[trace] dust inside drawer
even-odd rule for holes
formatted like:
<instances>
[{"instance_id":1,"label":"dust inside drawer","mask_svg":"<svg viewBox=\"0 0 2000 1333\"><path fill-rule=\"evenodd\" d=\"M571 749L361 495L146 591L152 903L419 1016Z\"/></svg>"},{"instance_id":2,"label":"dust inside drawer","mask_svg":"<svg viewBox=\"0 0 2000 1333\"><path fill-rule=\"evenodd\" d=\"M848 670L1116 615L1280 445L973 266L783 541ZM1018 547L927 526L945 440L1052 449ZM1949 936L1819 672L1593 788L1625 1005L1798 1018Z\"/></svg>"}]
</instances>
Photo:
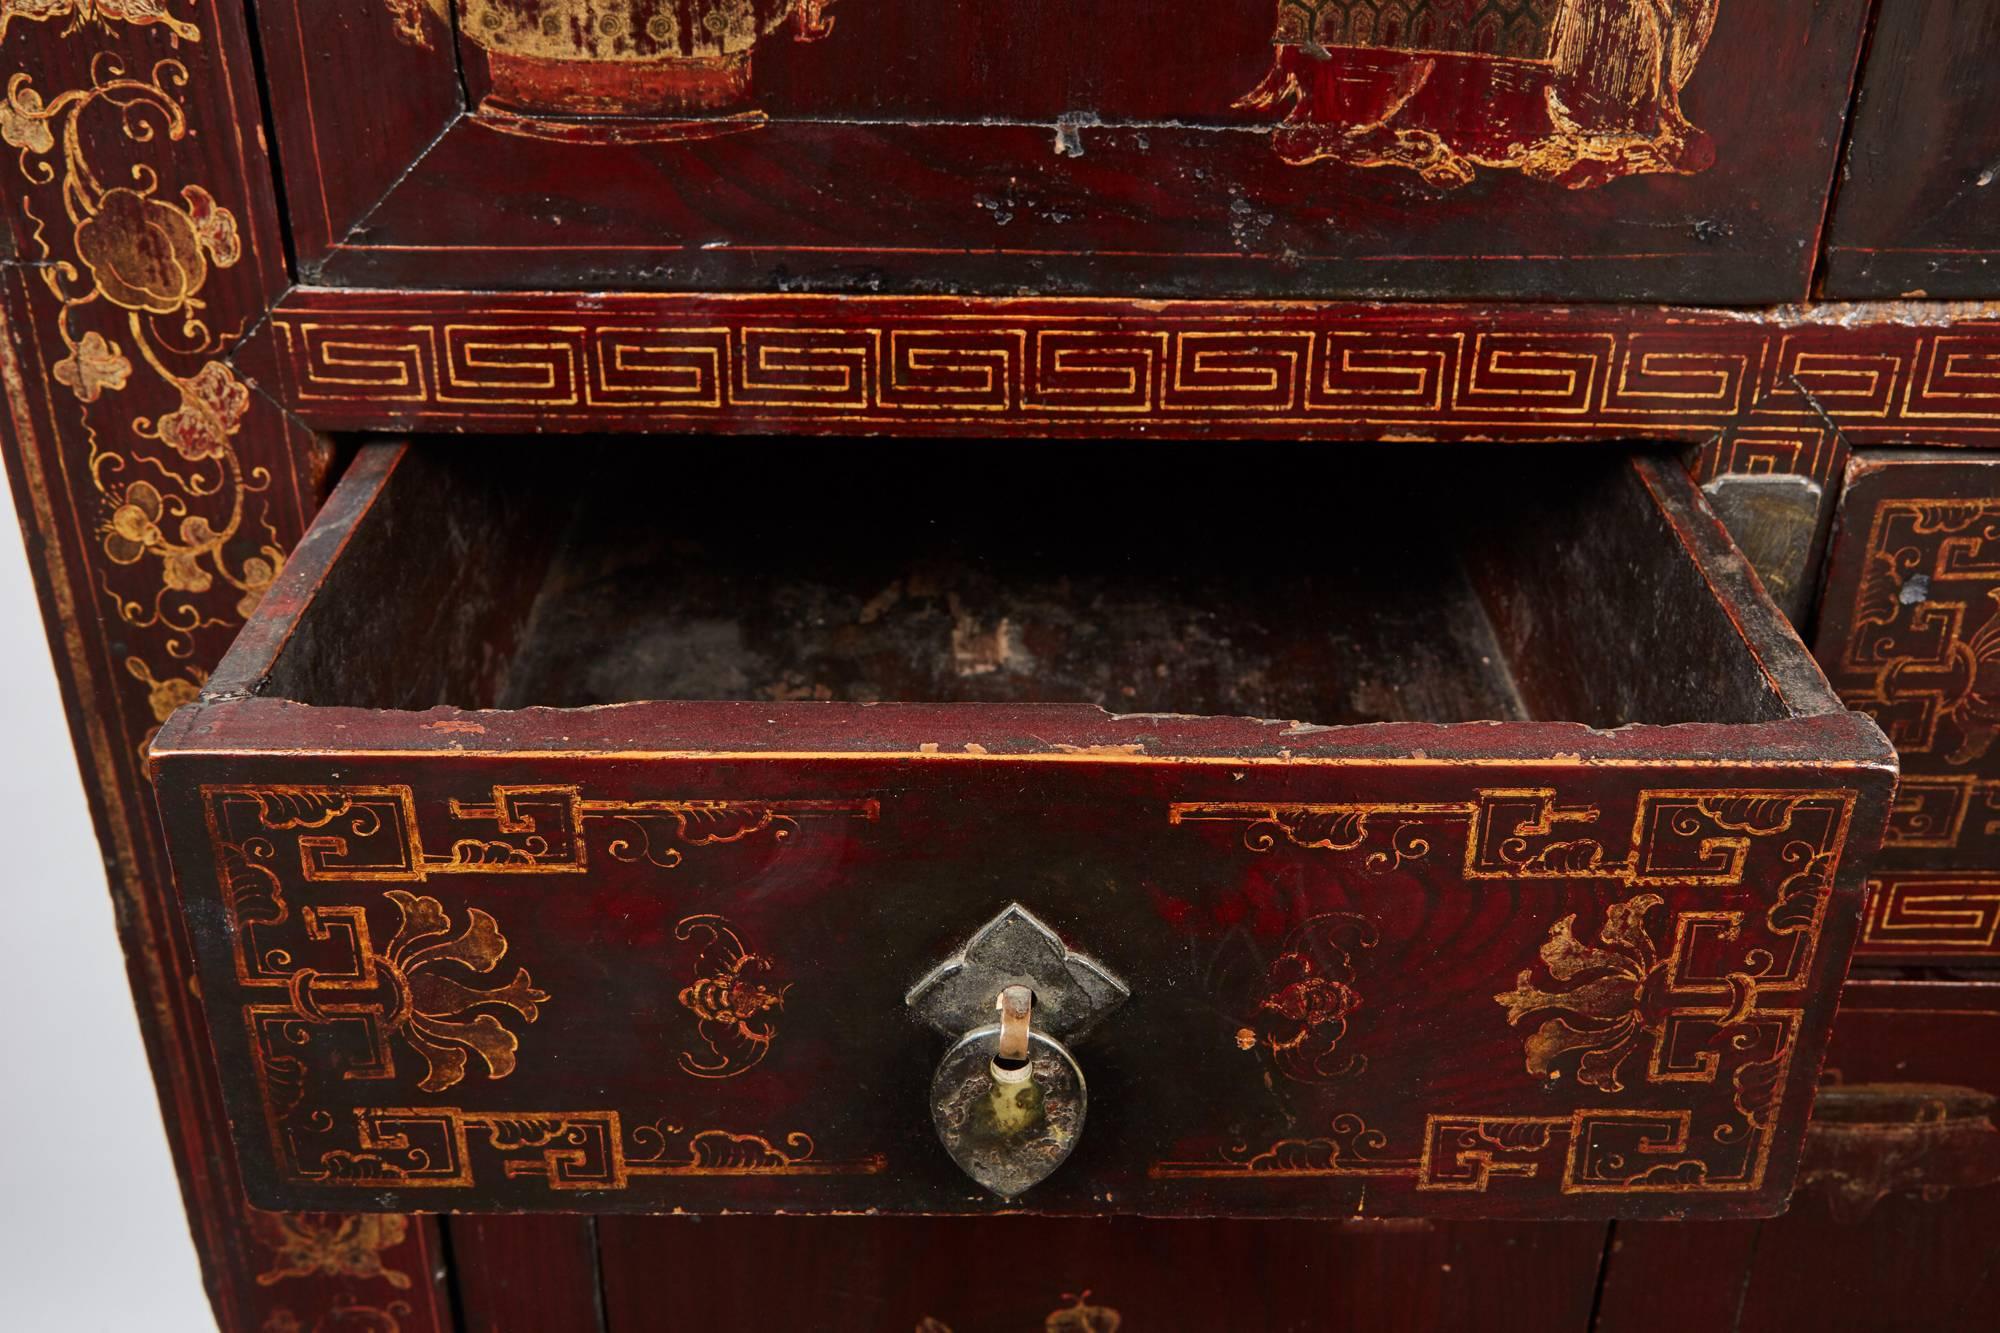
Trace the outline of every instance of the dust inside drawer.
<instances>
[{"instance_id":1,"label":"dust inside drawer","mask_svg":"<svg viewBox=\"0 0 2000 1333\"><path fill-rule=\"evenodd\" d=\"M1713 1216L1769 1213L1784 1201L1894 764L1879 732L1841 707L1675 461L1624 450L1228 447L447 441L367 445L200 701L163 728L153 759L249 1190L264 1207L1139 1213L1164 1215ZM1074 1066L1074 1113L1028 1187L995 1192L952 1137L954 1037L984 1027L1007 977L1033 990L1034 1039Z\"/></svg>"},{"instance_id":2,"label":"dust inside drawer","mask_svg":"<svg viewBox=\"0 0 2000 1333\"><path fill-rule=\"evenodd\" d=\"M1388 721L1567 720L1594 724L1766 721L1786 715L1778 690L1625 458L1611 451L1406 449L1391 458L1241 443L1202 468L1175 465L1187 453L1142 446L832 445L726 441L697 446L559 445L560 471L532 444L436 445L412 452L272 665L260 692L307 703L396 709L574 707L653 700L1092 704L1115 713L1221 714L1335 725ZM386 598L385 578L417 595Z\"/></svg>"}]
</instances>

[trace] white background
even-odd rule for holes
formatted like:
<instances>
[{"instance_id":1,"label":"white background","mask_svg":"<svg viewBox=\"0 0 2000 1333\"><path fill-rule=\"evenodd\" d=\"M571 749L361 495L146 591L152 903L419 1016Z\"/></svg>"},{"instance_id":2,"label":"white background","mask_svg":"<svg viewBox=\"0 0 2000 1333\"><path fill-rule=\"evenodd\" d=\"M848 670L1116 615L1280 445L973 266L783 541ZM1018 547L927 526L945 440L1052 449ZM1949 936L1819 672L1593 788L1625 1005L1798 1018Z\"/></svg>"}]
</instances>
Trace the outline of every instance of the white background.
<instances>
[{"instance_id":1,"label":"white background","mask_svg":"<svg viewBox=\"0 0 2000 1333\"><path fill-rule=\"evenodd\" d=\"M7 854L0 867L0 1147L0 1327L12 1333L213 1333L215 1325L206 1301L138 1027L98 851L4 474L0 474L0 808L7 822Z\"/></svg>"}]
</instances>

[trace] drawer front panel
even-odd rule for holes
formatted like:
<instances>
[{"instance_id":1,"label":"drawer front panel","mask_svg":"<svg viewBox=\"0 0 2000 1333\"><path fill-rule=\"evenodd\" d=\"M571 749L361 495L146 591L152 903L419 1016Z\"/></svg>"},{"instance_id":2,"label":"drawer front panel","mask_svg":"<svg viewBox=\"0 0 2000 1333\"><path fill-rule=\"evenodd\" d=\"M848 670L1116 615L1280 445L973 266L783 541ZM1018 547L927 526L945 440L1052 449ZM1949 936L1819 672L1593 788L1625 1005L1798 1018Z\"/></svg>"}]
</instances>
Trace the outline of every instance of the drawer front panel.
<instances>
[{"instance_id":1,"label":"drawer front panel","mask_svg":"<svg viewBox=\"0 0 2000 1333\"><path fill-rule=\"evenodd\" d=\"M1051 1212L1583 1216L1768 1212L1782 1201L1859 903L1858 867L1842 862L1849 838L1870 839L1880 788L1808 766L1533 763L1154 761L1121 754L723 759L471 755L171 758L160 782L252 1197L277 1208L987 1211L1002 1205L961 1175L933 1135L926 1089L947 1042L907 1013L903 993L1009 903L1020 903L1128 985L1131 998L1073 1046L1089 1084L1090 1112L1073 1157L1016 1205Z\"/></svg>"},{"instance_id":2,"label":"drawer front panel","mask_svg":"<svg viewBox=\"0 0 2000 1333\"><path fill-rule=\"evenodd\" d=\"M1800 1194L1823 1205L1838 1222L1858 1222L1891 1197L1939 1202L1949 1195L1968 1194L1970 1206L1990 1213L2000 1202L2000 1128L1994 1123L2000 1103L2000 982L1896 981L1863 977L1844 986L1800 1178Z\"/></svg>"},{"instance_id":3,"label":"drawer front panel","mask_svg":"<svg viewBox=\"0 0 2000 1333\"><path fill-rule=\"evenodd\" d=\"M1902 774L1858 947L1865 956L1906 961L2000 962L2000 817L2000 547L2000 454L1884 453L1859 454L1847 471L1822 599L1816 655L1845 702L1875 718L1898 749Z\"/></svg>"}]
</instances>

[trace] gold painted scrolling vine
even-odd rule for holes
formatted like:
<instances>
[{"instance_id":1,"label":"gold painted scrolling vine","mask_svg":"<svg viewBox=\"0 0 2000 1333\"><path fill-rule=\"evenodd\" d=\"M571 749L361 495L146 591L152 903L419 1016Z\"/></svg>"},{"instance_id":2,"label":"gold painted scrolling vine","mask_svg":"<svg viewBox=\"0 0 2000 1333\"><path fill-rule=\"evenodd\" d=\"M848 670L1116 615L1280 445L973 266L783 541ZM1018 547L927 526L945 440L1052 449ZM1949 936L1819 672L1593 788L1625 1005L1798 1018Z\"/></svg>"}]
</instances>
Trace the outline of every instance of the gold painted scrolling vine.
<instances>
[{"instance_id":1,"label":"gold painted scrolling vine","mask_svg":"<svg viewBox=\"0 0 2000 1333\"><path fill-rule=\"evenodd\" d=\"M1585 914L1596 943L1580 938L1577 913L1555 920L1538 950L1546 985L1530 967L1494 997L1507 1025L1528 1028L1517 1060L1551 1092L1573 1103L1544 1114L1431 1113L1391 1152L1392 1135L1352 1114L1334 1115L1330 1133L1281 1137L1262 1145L1242 1141L1153 1167L1155 1177L1382 1177L1406 1179L1417 1190L1484 1192L1494 1180L1541 1178L1565 1194L1749 1191L1761 1188L1801 1020L1801 994L1811 970L1854 798L1847 791L1653 789L1637 793L1628 834L1598 805L1563 805L1551 789L1492 789L1462 803L1188 804L1171 807L1171 823L1235 825L1245 850L1333 856L1362 876L1381 876L1421 863L1445 866L1470 889L1481 881L1623 886L1625 895ZM1289 1005L1310 1020L1287 1028L1330 1052L1347 1030L1323 1001ZM1668 914L1669 889L1750 890L1726 907L1712 896ZM1634 1081L1685 1103L1680 1109L1620 1104ZM1243 1042L1243 1049L1288 1054L1281 1042ZM1341 1021L1359 1005L1338 1005ZM1289 999L1294 985L1266 1003Z\"/></svg>"},{"instance_id":2,"label":"gold painted scrolling vine","mask_svg":"<svg viewBox=\"0 0 2000 1333\"><path fill-rule=\"evenodd\" d=\"M190 75L179 59L159 59L142 77L118 54L102 51L91 60L89 84L46 96L30 71L13 72L0 102L0 140L15 150L31 191L21 202L40 261L34 269L60 306L56 324L65 351L50 373L77 401L88 445L88 477L106 506L98 541L112 567L155 566L158 574L135 591L116 587L106 569L99 589L131 630L156 632L173 671L135 654L126 660L127 673L144 687L156 722L193 697L204 675L193 662L196 632L241 622L253 611L283 564L283 546L259 497L271 489L268 470L244 465L235 442L251 400L224 357L233 333L210 327L204 290L213 270L234 267L244 253L236 219L204 186L190 183L171 194L154 165L135 161L120 179L93 162L93 146L114 135L125 149L181 143L192 133L181 97ZM199 42L199 30L167 13L161 0L0 0L0 36L12 19L70 19L65 34L89 25L163 25L177 41ZM140 447L100 439L90 408L135 386L134 353L166 410L134 413L126 423ZM37 210L36 190L54 196Z\"/></svg>"}]
</instances>

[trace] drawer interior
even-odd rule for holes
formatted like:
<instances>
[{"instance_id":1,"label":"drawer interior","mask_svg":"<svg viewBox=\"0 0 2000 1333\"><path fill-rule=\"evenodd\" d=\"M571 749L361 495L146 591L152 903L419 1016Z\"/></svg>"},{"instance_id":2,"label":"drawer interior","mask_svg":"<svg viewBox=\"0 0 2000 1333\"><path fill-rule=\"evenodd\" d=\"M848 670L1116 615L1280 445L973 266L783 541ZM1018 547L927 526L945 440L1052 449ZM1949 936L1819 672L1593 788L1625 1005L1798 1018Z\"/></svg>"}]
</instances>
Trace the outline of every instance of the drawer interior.
<instances>
[{"instance_id":1,"label":"drawer interior","mask_svg":"<svg viewBox=\"0 0 2000 1333\"><path fill-rule=\"evenodd\" d=\"M1616 449L1398 447L1380 454L1246 443L1202 459L1157 445L711 442L665 446L605 440L538 448L529 442L426 441L406 451L294 625L259 692L306 703L383 709L581 707L651 700L1091 704L1114 713L1238 715L1322 724L1559 720L1595 724L1764 721L1787 716L1785 704L1640 473Z\"/></svg>"}]
</instances>

